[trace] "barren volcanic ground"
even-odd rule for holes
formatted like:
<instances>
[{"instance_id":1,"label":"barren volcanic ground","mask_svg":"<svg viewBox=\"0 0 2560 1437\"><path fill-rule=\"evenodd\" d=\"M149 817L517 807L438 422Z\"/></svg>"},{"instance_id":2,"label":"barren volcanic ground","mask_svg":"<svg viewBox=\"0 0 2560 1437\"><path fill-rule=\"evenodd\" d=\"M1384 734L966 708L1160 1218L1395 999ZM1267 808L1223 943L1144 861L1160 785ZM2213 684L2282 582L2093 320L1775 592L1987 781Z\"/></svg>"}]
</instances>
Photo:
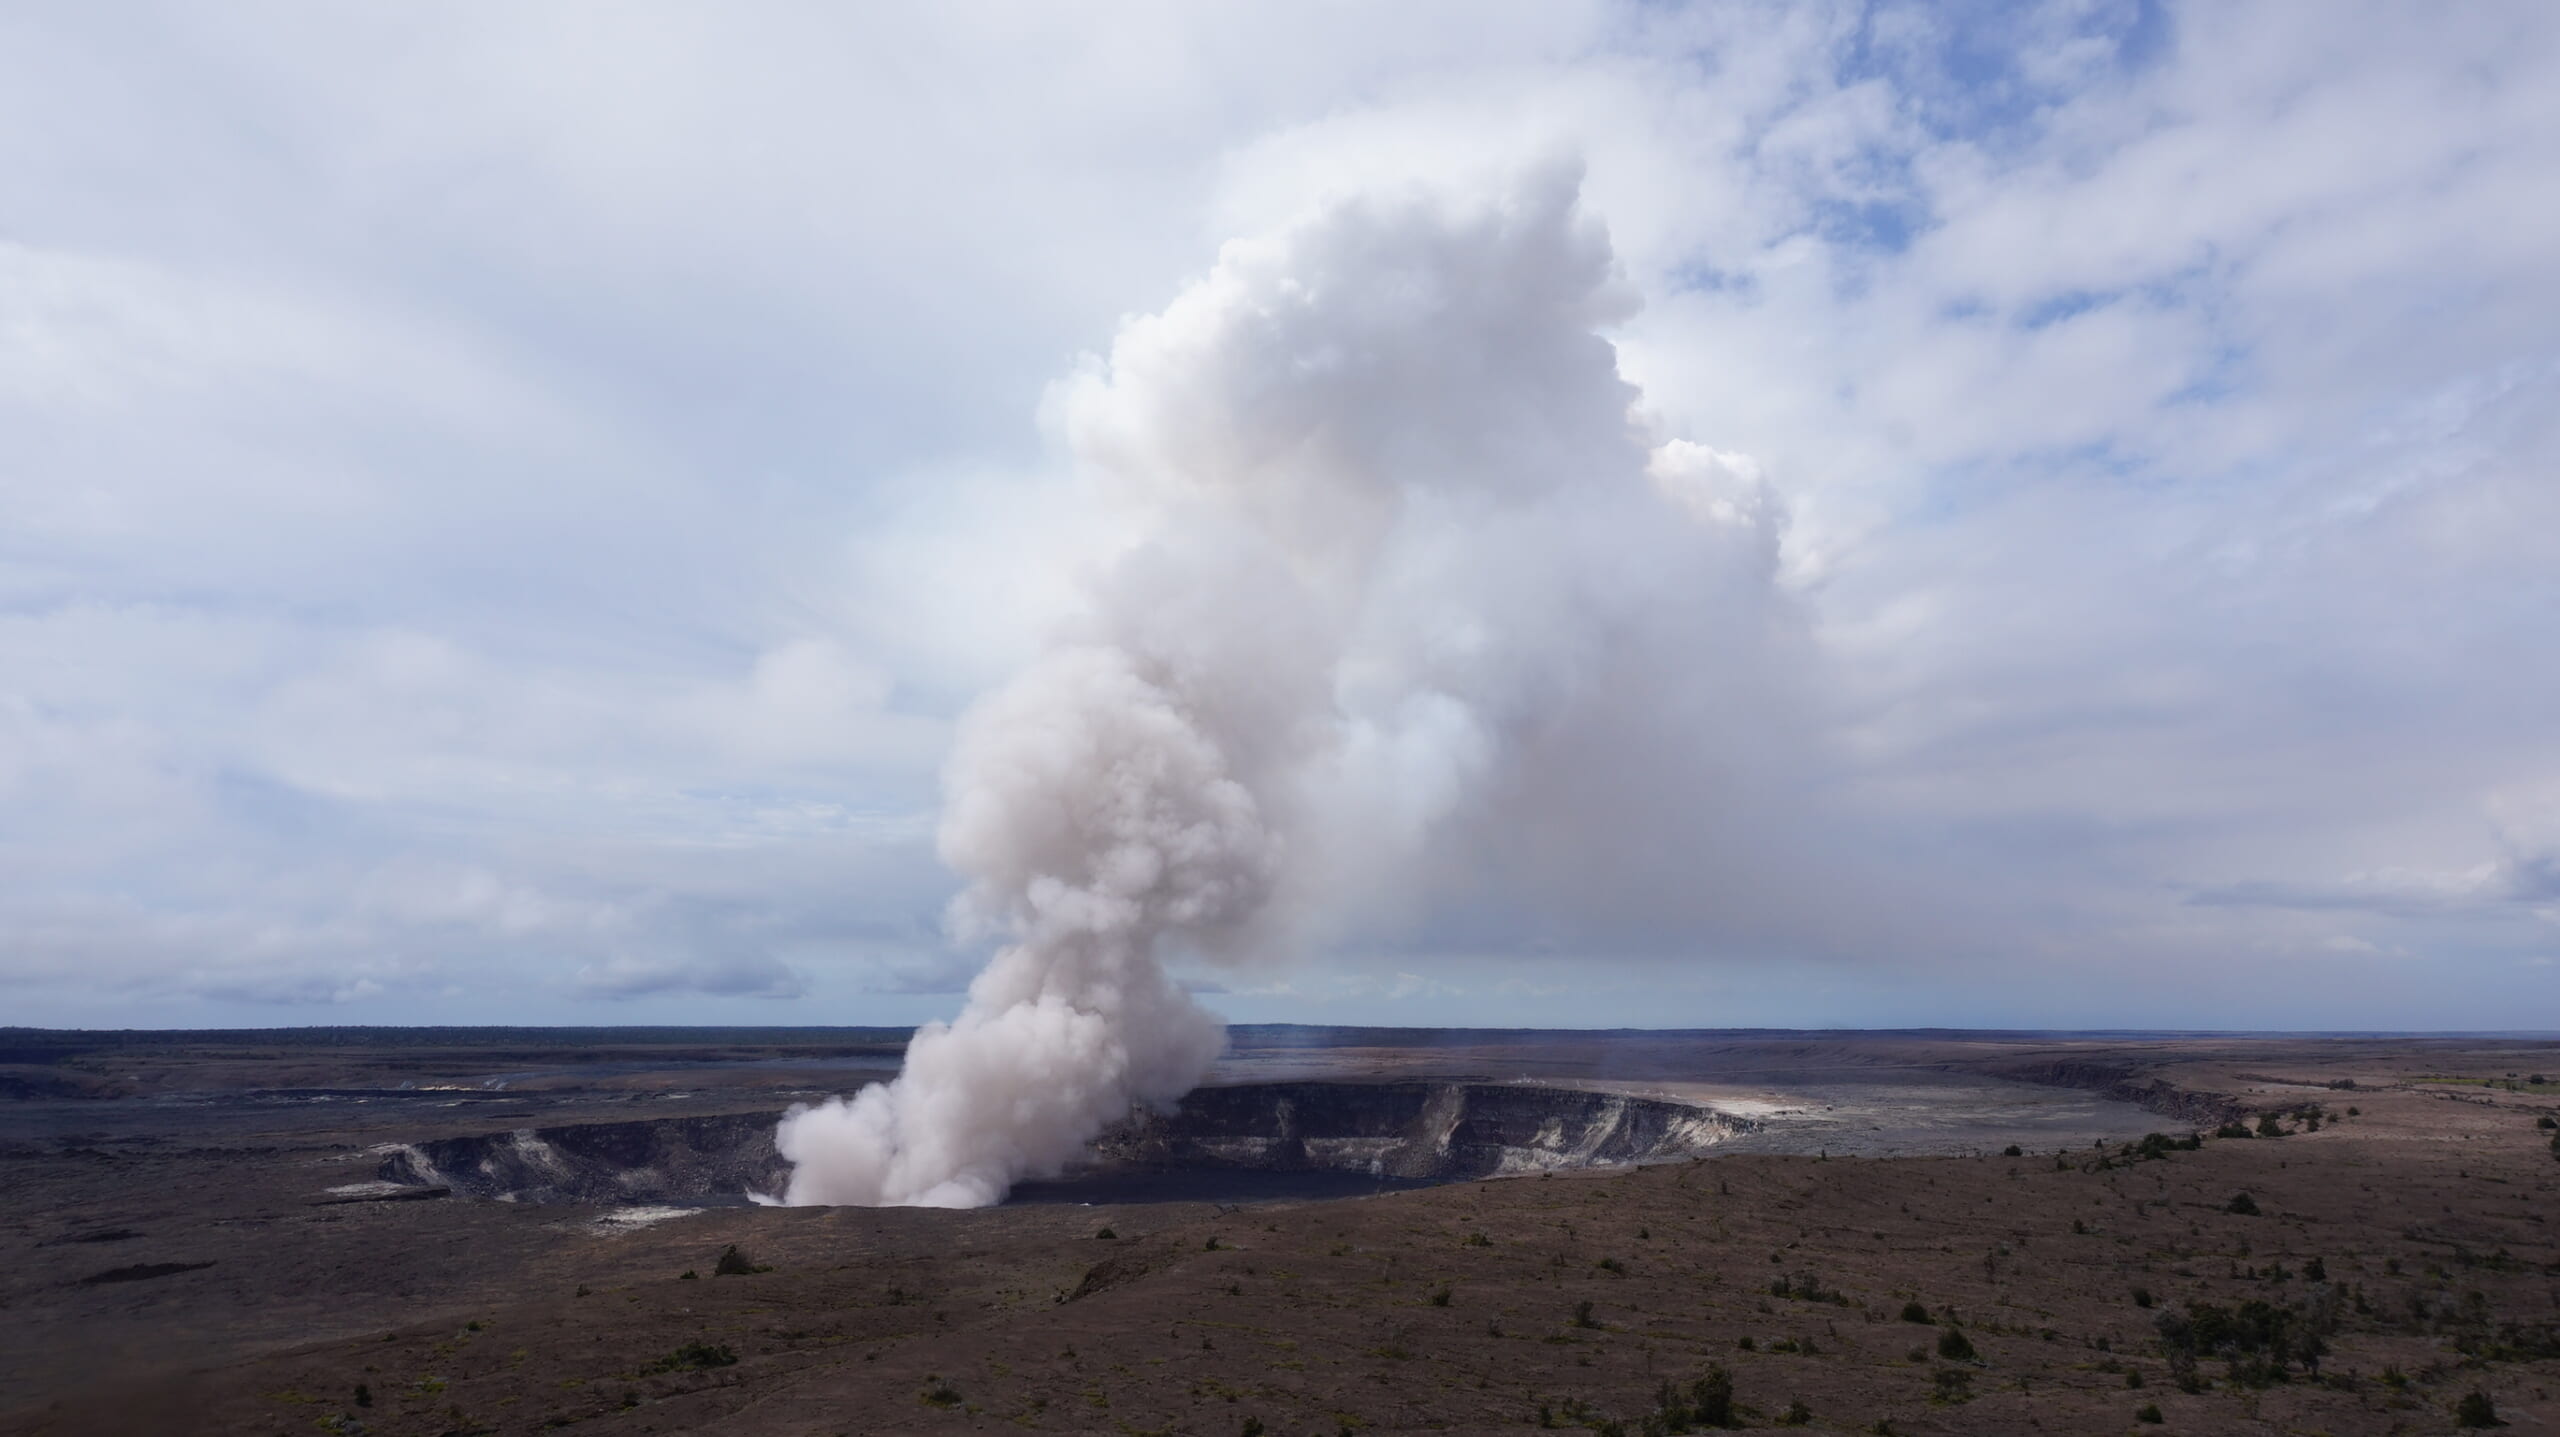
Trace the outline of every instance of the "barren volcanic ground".
<instances>
[{"instance_id":1,"label":"barren volcanic ground","mask_svg":"<svg viewBox=\"0 0 2560 1437\"><path fill-rule=\"evenodd\" d=\"M2016 1034L1474 1033L1243 1029L1211 1088L1098 1142L1091 1167L982 1212L748 1207L776 1175L769 1121L786 1103L892 1071L903 1033L853 1030L319 1031L220 1035L0 1032L0 1433L1109 1432L1320 1434L1551 1428L1634 1433L1789 1425L1838 1432L2447 1432L2484 1401L2512 1431L2560 1431L2560 1248L2548 1224L2560 1168L2560 1044L2545 1040Z\"/></svg>"}]
</instances>

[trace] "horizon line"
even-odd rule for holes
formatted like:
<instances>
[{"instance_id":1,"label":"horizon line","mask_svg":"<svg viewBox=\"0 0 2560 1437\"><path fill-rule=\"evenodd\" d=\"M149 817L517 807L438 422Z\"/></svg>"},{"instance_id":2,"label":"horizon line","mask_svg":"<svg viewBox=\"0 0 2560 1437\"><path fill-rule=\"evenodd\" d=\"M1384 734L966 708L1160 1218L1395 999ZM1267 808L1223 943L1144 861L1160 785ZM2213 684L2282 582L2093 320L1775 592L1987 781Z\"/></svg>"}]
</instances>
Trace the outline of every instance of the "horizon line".
<instances>
[{"instance_id":1,"label":"horizon line","mask_svg":"<svg viewBox=\"0 0 2560 1437\"><path fill-rule=\"evenodd\" d=\"M1266 1022L1226 1024L1228 1032L1285 1030L1340 1033L1523 1034L1691 1036L1700 1035L1912 1035L2205 1038L2506 1038L2528 1040L2560 1040L2560 1029L2201 1028L2021 1026L2015 1027L1963 1027L1940 1025L1905 1027L1818 1026L1656 1027L1618 1026L1447 1026L1404 1024ZM371 1024L279 1024L265 1027L149 1027L95 1028L0 1025L0 1035L114 1036L135 1035L194 1036L354 1033L697 1033L911 1034L923 1024L467 1024Z\"/></svg>"}]
</instances>

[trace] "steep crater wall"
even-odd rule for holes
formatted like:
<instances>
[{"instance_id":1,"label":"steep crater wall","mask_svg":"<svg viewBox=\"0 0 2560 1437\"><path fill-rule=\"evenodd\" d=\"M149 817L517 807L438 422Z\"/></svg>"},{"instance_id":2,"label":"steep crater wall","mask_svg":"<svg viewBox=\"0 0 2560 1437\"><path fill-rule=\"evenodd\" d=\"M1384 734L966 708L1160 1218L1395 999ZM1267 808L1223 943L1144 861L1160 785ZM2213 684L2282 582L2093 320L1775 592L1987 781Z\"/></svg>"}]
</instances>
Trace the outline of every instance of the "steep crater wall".
<instances>
[{"instance_id":1,"label":"steep crater wall","mask_svg":"<svg viewBox=\"0 0 2560 1437\"><path fill-rule=\"evenodd\" d=\"M448 1188L457 1195L541 1204L570 1203L597 1204L746 1202L748 1192L776 1191L788 1173L774 1142L779 1112L764 1112L531 1128L400 1145L387 1151L377 1173L383 1181L412 1186Z\"/></svg>"},{"instance_id":2,"label":"steep crater wall","mask_svg":"<svg viewBox=\"0 0 2560 1437\"><path fill-rule=\"evenodd\" d=\"M2232 1095L2179 1088L2165 1078L2145 1075L2128 1066L2085 1061L2059 1060L1988 1068L1981 1070L2011 1080L2087 1091L2112 1100L2131 1103L2156 1113L2200 1127L2243 1121L2250 1110Z\"/></svg>"},{"instance_id":3,"label":"steep crater wall","mask_svg":"<svg viewBox=\"0 0 2560 1437\"><path fill-rule=\"evenodd\" d=\"M1172 1114L1137 1113L1105 1132L1092 1146L1095 1168L1194 1169L1222 1167L1268 1171L1350 1171L1397 1178L1454 1180L1509 1173L1672 1159L1695 1155L1754 1125L1704 1108L1608 1093L1528 1085L1398 1082L1394 1083L1277 1083L1194 1090Z\"/></svg>"},{"instance_id":4,"label":"steep crater wall","mask_svg":"<svg viewBox=\"0 0 2560 1437\"><path fill-rule=\"evenodd\" d=\"M1450 1181L1500 1174L1686 1158L1756 1125L1709 1110L1655 1099L1553 1087L1445 1082L1301 1083L1239 1085L1194 1090L1169 1113L1138 1111L1097 1138L1068 1178L1148 1172L1349 1173L1412 1181ZM600 1204L744 1202L750 1192L779 1191L788 1169L773 1145L777 1113L759 1113L531 1128L403 1145L386 1151L378 1173L384 1181L503 1201Z\"/></svg>"}]
</instances>

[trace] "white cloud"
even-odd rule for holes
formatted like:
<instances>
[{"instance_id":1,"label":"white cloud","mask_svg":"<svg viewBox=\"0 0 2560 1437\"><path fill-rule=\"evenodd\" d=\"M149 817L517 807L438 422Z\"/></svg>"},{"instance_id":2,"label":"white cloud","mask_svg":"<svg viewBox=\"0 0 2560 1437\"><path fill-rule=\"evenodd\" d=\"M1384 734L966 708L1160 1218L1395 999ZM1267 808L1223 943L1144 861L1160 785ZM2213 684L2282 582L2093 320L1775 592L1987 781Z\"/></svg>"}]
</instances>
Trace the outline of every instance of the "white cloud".
<instances>
[{"instance_id":1,"label":"white cloud","mask_svg":"<svg viewBox=\"0 0 2560 1437\"><path fill-rule=\"evenodd\" d=\"M31 1018L134 1001L555 1004L641 989L832 994L950 963L933 926L949 886L925 851L950 715L1034 648L1084 572L1126 543L1058 457L1077 358L1211 268L1221 244L1340 192L1466 191L1555 159L1578 160L1634 310L1612 332L1660 453L1655 479L1700 516L1774 533L1794 634L1771 679L1719 709L1624 718L1697 727L1697 763L1550 797L1627 836L1616 922L1539 927L1520 912L1607 846L1515 835L1509 859L1370 910L1382 945L1449 956L1558 946L1616 974L1664 962L1864 961L1874 995L1911 970L2000 975L2021 1019L2133 1002L2164 972L2283 1016L2293 1000L2219 959L2264 942L2338 968L2344 1003L2445 1023L2503 1015L2520 964L2551 952L2554 667L2548 660L2560 537L2560 22L2537 6L2033 6L1982 30L1936 6L1521 6L1220 12L1148 5L1061 21L952 5L898 18L791 5L733 14L639 7L605 30L537 10L438 21L256 7L170 23L148 53L82 11L14 21L0 63L0 804L0 992ZM1418 710L1381 724L1382 833L1456 803ZM1634 569L1615 577L1730 616L1774 613ZM1476 982L1444 1011L1512 1018L1538 1009ZM2358 965L2402 951L2432 955L2427 983ZM1690 847L1708 810L1733 837Z\"/></svg>"},{"instance_id":2,"label":"white cloud","mask_svg":"<svg viewBox=\"0 0 2560 1437\"><path fill-rule=\"evenodd\" d=\"M579 969L576 980L579 991L588 996L618 999L665 993L690 993L710 996L789 999L802 998L810 991L805 977L769 955L741 954L651 958L623 955Z\"/></svg>"}]
</instances>

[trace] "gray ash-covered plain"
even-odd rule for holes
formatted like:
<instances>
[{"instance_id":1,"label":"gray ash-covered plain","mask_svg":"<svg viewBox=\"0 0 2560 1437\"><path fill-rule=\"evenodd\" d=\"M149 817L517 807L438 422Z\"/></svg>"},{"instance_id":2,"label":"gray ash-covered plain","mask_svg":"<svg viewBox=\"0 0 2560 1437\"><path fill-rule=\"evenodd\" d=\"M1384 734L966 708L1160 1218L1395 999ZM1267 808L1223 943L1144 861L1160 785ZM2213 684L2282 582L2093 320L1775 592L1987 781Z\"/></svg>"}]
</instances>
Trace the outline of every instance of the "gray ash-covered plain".
<instances>
[{"instance_id":1,"label":"gray ash-covered plain","mask_svg":"<svg viewBox=\"0 0 2560 1437\"><path fill-rule=\"evenodd\" d=\"M2544 1039L1912 1033L1569 1033L1243 1028L1211 1084L1172 1114L1139 1114L1093 1145L1087 1165L980 1212L754 1207L779 1176L771 1122L787 1105L894 1073L904 1034L893 1030L311 1030L234 1034L0 1033L0 1235L16 1256L0 1282L0 1432L1244 1431L1279 1433L1674 1426L1660 1387L1725 1367L1754 1426L1803 1401L1816 1431L2121 1431L2155 1405L2171 1431L2448 1431L2456 1402L2478 1389L2520 1430L2560 1417L2560 1259L2548 1231L2560 1081L2560 1046ZM2162 1317L2251 1313L2253 1347L2164 1330ZM1957 1318L1975 1357L1939 1357L1936 1329L1901 1322L1909 1302ZM2273 1116L2281 1139L2210 1137Z\"/></svg>"}]
</instances>

